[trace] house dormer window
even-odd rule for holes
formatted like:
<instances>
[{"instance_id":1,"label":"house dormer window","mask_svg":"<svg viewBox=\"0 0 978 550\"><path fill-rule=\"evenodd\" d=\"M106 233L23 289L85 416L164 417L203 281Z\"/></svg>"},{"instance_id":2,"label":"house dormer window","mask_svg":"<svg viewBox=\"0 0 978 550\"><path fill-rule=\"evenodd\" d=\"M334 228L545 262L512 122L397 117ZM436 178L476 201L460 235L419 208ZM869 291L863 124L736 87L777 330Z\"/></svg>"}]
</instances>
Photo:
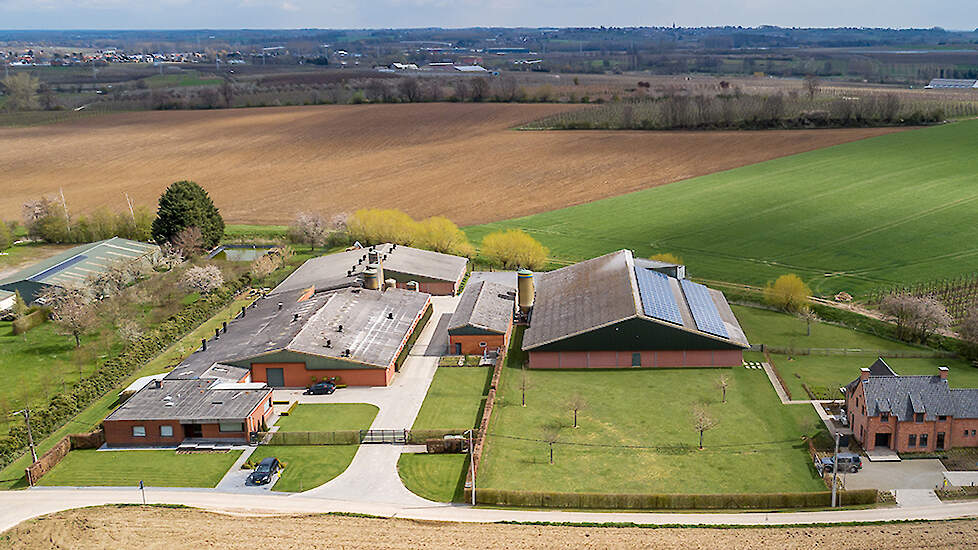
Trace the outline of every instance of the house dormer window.
<instances>
[{"instance_id":1,"label":"house dormer window","mask_svg":"<svg viewBox=\"0 0 978 550\"><path fill-rule=\"evenodd\" d=\"M914 417L914 421L918 423L923 422L924 420L924 413L915 413Z\"/></svg>"}]
</instances>

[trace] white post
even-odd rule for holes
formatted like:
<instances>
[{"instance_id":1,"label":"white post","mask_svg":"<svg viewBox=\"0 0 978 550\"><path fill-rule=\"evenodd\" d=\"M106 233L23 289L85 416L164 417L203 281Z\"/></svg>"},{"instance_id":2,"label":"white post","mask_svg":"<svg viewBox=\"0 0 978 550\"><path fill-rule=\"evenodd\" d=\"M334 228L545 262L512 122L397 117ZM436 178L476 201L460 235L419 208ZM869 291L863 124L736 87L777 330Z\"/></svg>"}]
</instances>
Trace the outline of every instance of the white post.
<instances>
[{"instance_id":1,"label":"white post","mask_svg":"<svg viewBox=\"0 0 978 550\"><path fill-rule=\"evenodd\" d=\"M468 434L468 447L470 462L471 493L471 502L472 506L476 506L476 478L475 480L476 472L474 466L473 432L474 430L470 429L463 432Z\"/></svg>"},{"instance_id":2,"label":"white post","mask_svg":"<svg viewBox=\"0 0 978 550\"><path fill-rule=\"evenodd\" d=\"M837 481L838 465L839 453L840 435L837 431L835 435L835 452L833 464L833 473L831 499L832 499L831 505L833 508L837 506Z\"/></svg>"}]
</instances>

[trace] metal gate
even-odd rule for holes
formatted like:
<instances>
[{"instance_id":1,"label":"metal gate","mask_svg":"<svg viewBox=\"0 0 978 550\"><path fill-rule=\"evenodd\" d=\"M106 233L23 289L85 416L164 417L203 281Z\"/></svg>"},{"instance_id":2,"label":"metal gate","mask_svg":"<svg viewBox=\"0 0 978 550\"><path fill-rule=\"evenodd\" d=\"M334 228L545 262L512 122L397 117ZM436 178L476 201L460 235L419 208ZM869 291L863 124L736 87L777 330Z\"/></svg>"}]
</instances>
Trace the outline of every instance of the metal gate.
<instances>
[{"instance_id":1,"label":"metal gate","mask_svg":"<svg viewBox=\"0 0 978 550\"><path fill-rule=\"evenodd\" d=\"M360 430L360 441L365 444L370 443L405 444L408 442L409 434L409 430L403 429L401 430Z\"/></svg>"}]
</instances>

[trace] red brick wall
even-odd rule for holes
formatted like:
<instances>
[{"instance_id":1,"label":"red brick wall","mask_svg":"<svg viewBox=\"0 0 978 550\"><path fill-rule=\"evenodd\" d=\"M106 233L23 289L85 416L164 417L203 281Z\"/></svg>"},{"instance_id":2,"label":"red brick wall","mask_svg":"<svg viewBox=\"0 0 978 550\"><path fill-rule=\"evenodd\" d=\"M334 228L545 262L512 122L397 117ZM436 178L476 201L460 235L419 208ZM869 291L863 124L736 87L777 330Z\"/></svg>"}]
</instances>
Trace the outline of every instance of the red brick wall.
<instances>
[{"instance_id":1,"label":"red brick wall","mask_svg":"<svg viewBox=\"0 0 978 550\"><path fill-rule=\"evenodd\" d=\"M639 352L623 351L607 351L529 352L529 368L552 369L599 368L632 368L632 353L641 353L641 368L670 367L685 367L740 366L743 360L741 350L696 351L683 351L643 351Z\"/></svg>"},{"instance_id":2,"label":"red brick wall","mask_svg":"<svg viewBox=\"0 0 978 550\"><path fill-rule=\"evenodd\" d=\"M121 420L117 421L107 421L103 422L107 446L153 446L176 445L183 441L184 433L182 425L177 420L155 421L138 421ZM173 437L160 437L160 428L163 425L173 426ZM146 431L146 437L133 437L132 432L133 426L144 426Z\"/></svg>"},{"instance_id":3,"label":"red brick wall","mask_svg":"<svg viewBox=\"0 0 978 550\"><path fill-rule=\"evenodd\" d=\"M949 435L951 441L954 447L974 447L978 446L978 419L955 419L952 423L951 433ZM976 435L970 435L973 429ZM963 433L968 429L968 434Z\"/></svg>"},{"instance_id":4,"label":"red brick wall","mask_svg":"<svg viewBox=\"0 0 978 550\"><path fill-rule=\"evenodd\" d=\"M502 350L506 349L507 345L507 340L506 335L492 334L484 335L450 335L449 354L456 354L456 343L461 343L461 354L476 354L481 355L485 349L494 350L498 348ZM478 346L481 343L487 343L485 347Z\"/></svg>"},{"instance_id":5,"label":"red brick wall","mask_svg":"<svg viewBox=\"0 0 978 550\"><path fill-rule=\"evenodd\" d=\"M443 282L419 282L419 291L425 293L433 295L445 295L450 296L454 295L457 291L459 283ZM397 288L406 289L406 282L402 283L400 282L396 284Z\"/></svg>"},{"instance_id":6,"label":"red brick wall","mask_svg":"<svg viewBox=\"0 0 978 550\"><path fill-rule=\"evenodd\" d=\"M282 368L285 387L299 388L311 386L313 376L319 381L325 378L338 377L339 383L351 386L385 386L389 384L393 376L393 364L386 369L379 368L363 369L306 369L305 363L252 363L251 369L253 382L267 382L266 368Z\"/></svg>"}]
</instances>

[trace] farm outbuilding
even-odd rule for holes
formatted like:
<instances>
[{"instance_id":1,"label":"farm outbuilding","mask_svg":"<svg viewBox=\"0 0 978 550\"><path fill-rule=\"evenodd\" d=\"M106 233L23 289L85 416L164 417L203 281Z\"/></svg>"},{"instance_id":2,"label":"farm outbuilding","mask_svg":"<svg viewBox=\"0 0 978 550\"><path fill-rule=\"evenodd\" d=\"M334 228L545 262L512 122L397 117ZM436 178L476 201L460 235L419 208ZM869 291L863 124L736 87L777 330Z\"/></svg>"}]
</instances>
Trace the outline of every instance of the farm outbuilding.
<instances>
[{"instance_id":1,"label":"farm outbuilding","mask_svg":"<svg viewBox=\"0 0 978 550\"><path fill-rule=\"evenodd\" d=\"M150 258L159 252L159 246L116 237L109 239L77 246L22 270L0 282L0 290L15 292L19 291L26 303L33 303L44 289L51 286L70 286L84 283L91 277L104 271L116 262L125 261L138 261Z\"/></svg>"},{"instance_id":2,"label":"farm outbuilding","mask_svg":"<svg viewBox=\"0 0 978 550\"><path fill-rule=\"evenodd\" d=\"M722 293L672 274L677 273L674 265L634 258L629 250L622 250L550 272L538 274L529 317L529 326L524 334L523 349L529 352L529 368L713 367L742 365L742 352L749 347L746 337Z\"/></svg>"},{"instance_id":3,"label":"farm outbuilding","mask_svg":"<svg viewBox=\"0 0 978 550\"><path fill-rule=\"evenodd\" d=\"M449 341L449 352L458 355L467 354L485 354L486 352L503 350L507 347L513 324L516 295L515 288L490 281L480 280L474 282L470 280L463 292L458 305L450 320L448 327Z\"/></svg>"}]
</instances>

